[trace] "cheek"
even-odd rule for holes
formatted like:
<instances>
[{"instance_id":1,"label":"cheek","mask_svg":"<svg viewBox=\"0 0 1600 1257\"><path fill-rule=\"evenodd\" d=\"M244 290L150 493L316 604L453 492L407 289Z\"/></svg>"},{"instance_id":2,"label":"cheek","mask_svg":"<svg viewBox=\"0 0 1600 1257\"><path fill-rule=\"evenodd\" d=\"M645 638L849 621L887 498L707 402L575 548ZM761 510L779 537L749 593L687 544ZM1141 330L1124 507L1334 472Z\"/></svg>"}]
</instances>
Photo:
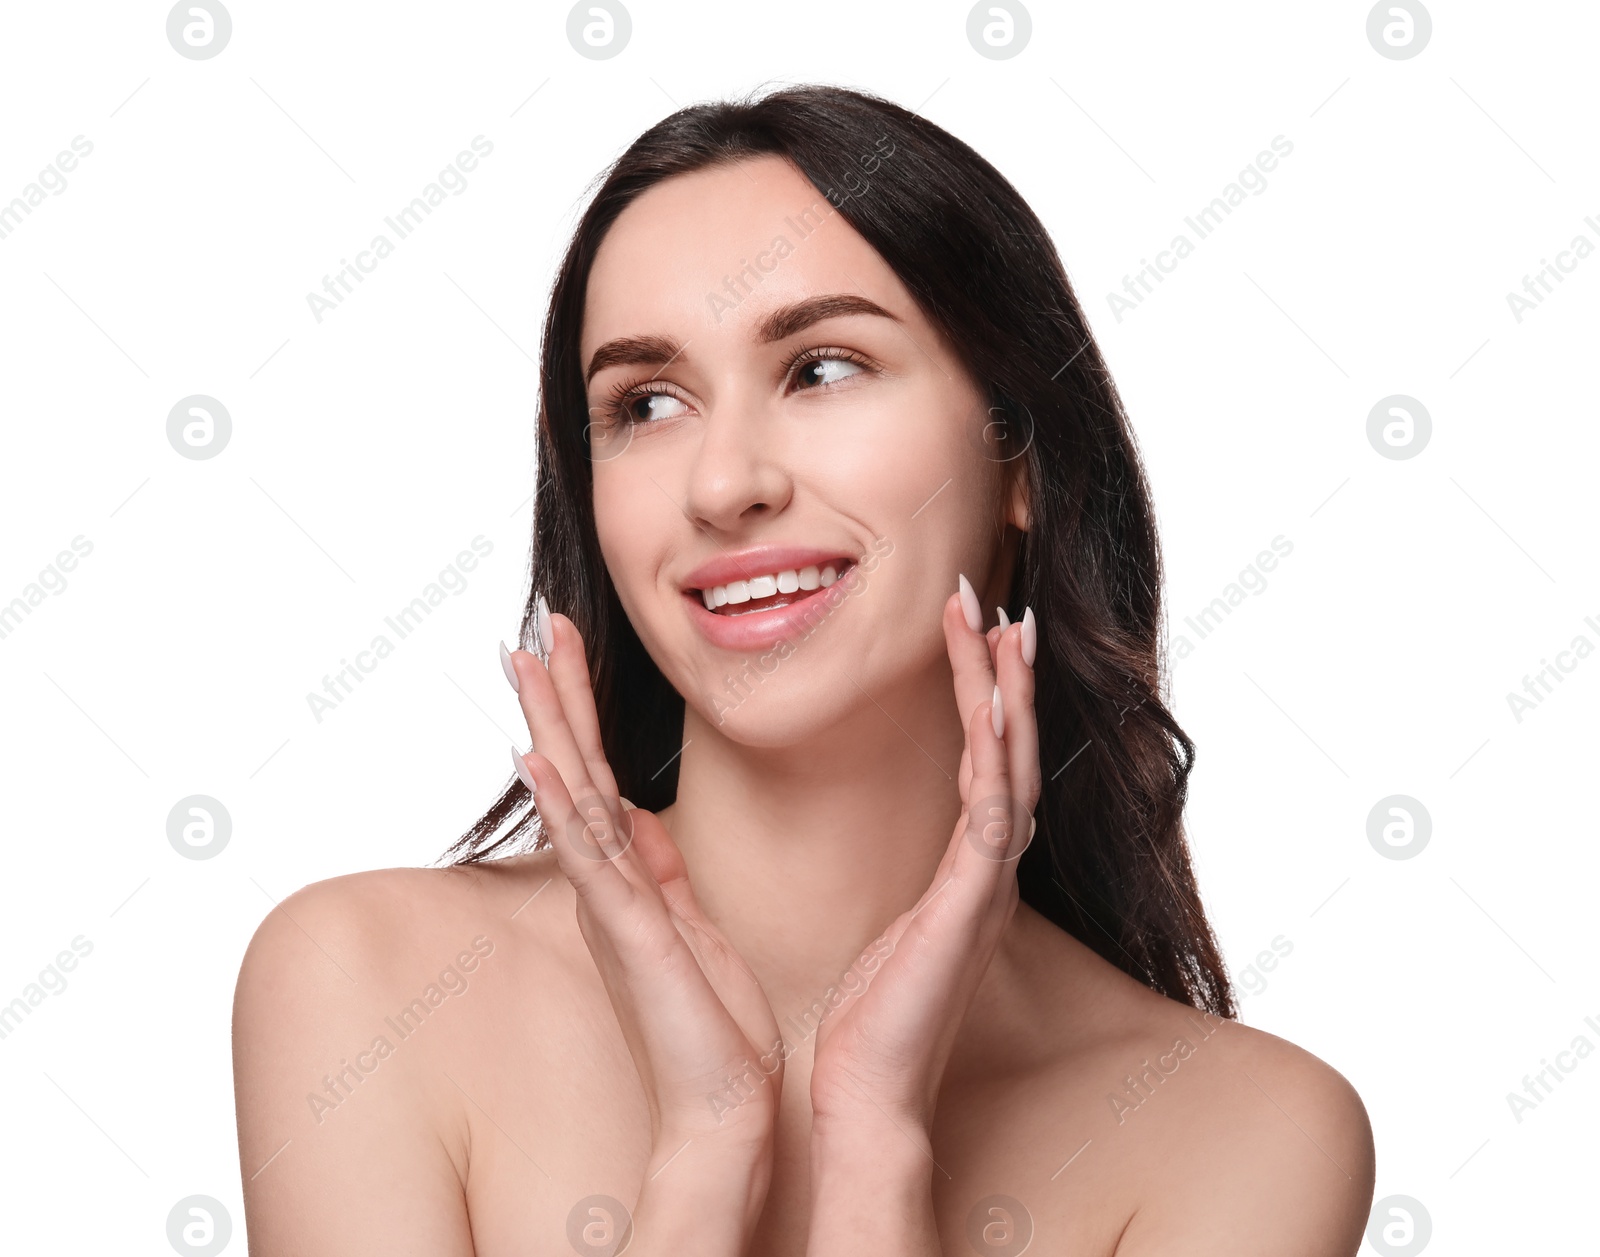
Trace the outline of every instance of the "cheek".
<instances>
[{"instance_id":1,"label":"cheek","mask_svg":"<svg viewBox=\"0 0 1600 1257\"><path fill-rule=\"evenodd\" d=\"M597 535L603 559L620 601L631 616L641 601L648 575L660 565L654 560L662 538L671 535L668 530L670 522L661 518L663 508L670 512L672 503L644 477L634 474L621 460L613 465L597 464L593 473L593 500Z\"/></svg>"}]
</instances>

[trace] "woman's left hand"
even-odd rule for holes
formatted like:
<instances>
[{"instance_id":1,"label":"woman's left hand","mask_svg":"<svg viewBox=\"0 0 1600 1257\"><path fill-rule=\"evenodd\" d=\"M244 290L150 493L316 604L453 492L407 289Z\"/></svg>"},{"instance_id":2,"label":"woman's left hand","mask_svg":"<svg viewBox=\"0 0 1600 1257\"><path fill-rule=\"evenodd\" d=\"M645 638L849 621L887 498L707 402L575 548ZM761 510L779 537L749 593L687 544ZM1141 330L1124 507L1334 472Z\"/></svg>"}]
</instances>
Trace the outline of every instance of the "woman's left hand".
<instances>
[{"instance_id":1,"label":"woman's left hand","mask_svg":"<svg viewBox=\"0 0 1600 1257\"><path fill-rule=\"evenodd\" d=\"M987 636L971 627L964 605L977 613L976 599L965 590L945 603L943 623L959 709L966 721L967 740L959 777L962 811L934 879L917 904L890 924L874 950L892 949L867 983L824 1019L818 1030L810 1088L814 1135L894 1139L885 1122L928 1140L942 1075L964 1016L1018 901L1016 866L1032 835L1032 816L1041 790L1032 665L1038 632L1032 616Z\"/></svg>"}]
</instances>

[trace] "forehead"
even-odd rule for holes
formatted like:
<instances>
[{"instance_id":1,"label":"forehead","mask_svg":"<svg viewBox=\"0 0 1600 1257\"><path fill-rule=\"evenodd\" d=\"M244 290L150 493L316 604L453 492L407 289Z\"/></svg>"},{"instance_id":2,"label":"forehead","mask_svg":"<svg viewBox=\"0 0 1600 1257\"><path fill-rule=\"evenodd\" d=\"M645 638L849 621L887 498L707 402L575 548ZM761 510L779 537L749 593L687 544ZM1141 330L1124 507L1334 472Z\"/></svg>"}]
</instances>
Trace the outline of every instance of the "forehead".
<instances>
[{"instance_id":1,"label":"forehead","mask_svg":"<svg viewBox=\"0 0 1600 1257\"><path fill-rule=\"evenodd\" d=\"M668 178L650 188L623 211L602 241L589 275L581 348L584 362L604 342L616 337L661 332L693 337L751 336L759 315L773 307L820 293L860 293L906 319L916 318L914 303L894 272L803 174L784 157L764 155Z\"/></svg>"}]
</instances>

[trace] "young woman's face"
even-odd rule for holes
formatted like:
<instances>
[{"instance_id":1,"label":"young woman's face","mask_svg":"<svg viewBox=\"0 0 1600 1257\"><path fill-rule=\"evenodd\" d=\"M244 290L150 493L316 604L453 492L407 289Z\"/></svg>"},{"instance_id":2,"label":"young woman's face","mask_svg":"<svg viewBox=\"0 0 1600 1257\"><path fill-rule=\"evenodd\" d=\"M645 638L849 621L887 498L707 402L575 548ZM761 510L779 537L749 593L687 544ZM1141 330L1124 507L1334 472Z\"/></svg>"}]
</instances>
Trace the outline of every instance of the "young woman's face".
<instances>
[{"instance_id":1,"label":"young woman's face","mask_svg":"<svg viewBox=\"0 0 1600 1257\"><path fill-rule=\"evenodd\" d=\"M983 595L999 596L1003 523L1026 527L1015 463L1001 463L983 442L988 405L953 347L928 322L894 272L791 163L770 156L670 178L644 193L617 218L597 253L587 290L580 360L587 379L595 510L601 550L620 601L653 660L690 705L736 741L773 747L800 742L876 701L914 695L946 664L940 610L964 572Z\"/></svg>"}]
</instances>

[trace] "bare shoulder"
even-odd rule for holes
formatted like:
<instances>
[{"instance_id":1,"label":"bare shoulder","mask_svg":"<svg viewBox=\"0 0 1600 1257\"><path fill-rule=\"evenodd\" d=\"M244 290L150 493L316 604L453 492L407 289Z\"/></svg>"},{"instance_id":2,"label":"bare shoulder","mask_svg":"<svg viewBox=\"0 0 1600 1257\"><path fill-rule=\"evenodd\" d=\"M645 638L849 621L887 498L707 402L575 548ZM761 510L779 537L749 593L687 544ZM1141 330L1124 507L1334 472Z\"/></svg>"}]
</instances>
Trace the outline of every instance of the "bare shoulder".
<instances>
[{"instance_id":1,"label":"bare shoulder","mask_svg":"<svg viewBox=\"0 0 1600 1257\"><path fill-rule=\"evenodd\" d=\"M1011 965L979 1022L987 1036L964 1064L968 1102L950 1117L951 1159L962 1160L961 1144L982 1150L986 1178L1012 1183L1051 1251L1132 1257L1171 1253L1347 1256L1357 1251L1370 1207L1374 1171L1372 1137L1364 1106L1352 1085L1332 1066L1286 1040L1159 995L1054 925L1025 917ZM971 1201L955 1200L949 1224L957 1235Z\"/></svg>"},{"instance_id":2,"label":"bare shoulder","mask_svg":"<svg viewBox=\"0 0 1600 1257\"><path fill-rule=\"evenodd\" d=\"M1127 1257L1168 1252L1179 1246L1188 1253L1347 1255L1358 1251L1371 1202L1374 1178L1374 1148L1368 1115L1356 1090L1336 1069L1306 1050L1272 1034L1164 999L1148 1015L1158 1025L1151 1048L1111 1091L1106 1102L1120 1127L1146 1119L1157 1141L1183 1151L1159 1190L1143 1194L1115 1252Z\"/></svg>"},{"instance_id":3,"label":"bare shoulder","mask_svg":"<svg viewBox=\"0 0 1600 1257\"><path fill-rule=\"evenodd\" d=\"M560 952L561 920L571 920L570 887L550 860L536 855L483 865L436 869L384 869L309 884L277 904L260 923L243 958L234 999L233 1049L242 1174L252 1249L332 1254L381 1246L396 1253L470 1254L473 1250L465 1193L472 1141L455 1077L470 1073L483 1054L474 1048L509 1002L491 993L515 988L516 956L536 947Z\"/></svg>"}]
</instances>

